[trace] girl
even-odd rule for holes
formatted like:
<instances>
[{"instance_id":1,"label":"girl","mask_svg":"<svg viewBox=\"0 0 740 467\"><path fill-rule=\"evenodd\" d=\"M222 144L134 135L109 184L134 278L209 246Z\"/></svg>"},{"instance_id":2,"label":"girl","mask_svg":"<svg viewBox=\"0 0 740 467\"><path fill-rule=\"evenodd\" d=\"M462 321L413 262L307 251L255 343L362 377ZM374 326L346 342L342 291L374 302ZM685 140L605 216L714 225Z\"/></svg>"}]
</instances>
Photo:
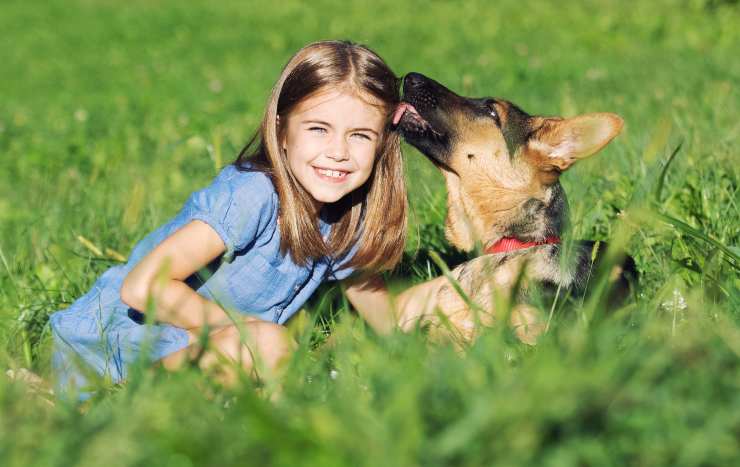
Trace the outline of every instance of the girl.
<instances>
[{"instance_id":1,"label":"girl","mask_svg":"<svg viewBox=\"0 0 740 467\"><path fill-rule=\"evenodd\" d=\"M234 382L235 374L230 365L217 365L224 355L251 371L257 361L274 371L295 346L282 325L297 311L324 280L345 280L353 271L376 272L393 267L402 255L406 226L406 199L398 134L390 130L390 116L399 101L398 79L379 56L366 47L348 42L326 41L309 44L290 59L274 87L260 129L234 163L224 168L209 186L192 194L175 217L135 245L127 264L110 268L99 278L90 291L67 308L49 317L54 338L53 366L58 390L75 390L79 399L89 398L90 376L103 375L118 383L126 378L128 366L140 357L160 362L172 370L203 350L199 363L204 368L217 368L224 383ZM388 295L377 275L362 275L371 278L350 283L345 289L349 300L374 329L384 333L396 325ZM199 349L198 337L205 326L209 333L208 349ZM248 346L240 339L240 330L246 331Z\"/></svg>"}]
</instances>

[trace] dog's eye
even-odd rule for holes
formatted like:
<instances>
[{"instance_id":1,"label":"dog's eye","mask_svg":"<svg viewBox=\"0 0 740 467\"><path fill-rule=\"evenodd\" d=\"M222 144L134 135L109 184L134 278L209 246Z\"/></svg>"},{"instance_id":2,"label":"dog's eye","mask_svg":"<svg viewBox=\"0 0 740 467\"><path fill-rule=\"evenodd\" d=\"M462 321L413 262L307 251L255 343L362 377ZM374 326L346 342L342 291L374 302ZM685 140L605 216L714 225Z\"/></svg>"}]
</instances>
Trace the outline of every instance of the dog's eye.
<instances>
[{"instance_id":1,"label":"dog's eye","mask_svg":"<svg viewBox=\"0 0 740 467\"><path fill-rule=\"evenodd\" d=\"M495 121L497 126L501 126L500 118L496 110L494 109L492 109L490 113L493 118Z\"/></svg>"},{"instance_id":2,"label":"dog's eye","mask_svg":"<svg viewBox=\"0 0 740 467\"><path fill-rule=\"evenodd\" d=\"M489 99L486 103L488 108L489 114L494 120L497 126L501 127L501 122L500 117L497 111L495 106L495 102L493 99Z\"/></svg>"}]
</instances>

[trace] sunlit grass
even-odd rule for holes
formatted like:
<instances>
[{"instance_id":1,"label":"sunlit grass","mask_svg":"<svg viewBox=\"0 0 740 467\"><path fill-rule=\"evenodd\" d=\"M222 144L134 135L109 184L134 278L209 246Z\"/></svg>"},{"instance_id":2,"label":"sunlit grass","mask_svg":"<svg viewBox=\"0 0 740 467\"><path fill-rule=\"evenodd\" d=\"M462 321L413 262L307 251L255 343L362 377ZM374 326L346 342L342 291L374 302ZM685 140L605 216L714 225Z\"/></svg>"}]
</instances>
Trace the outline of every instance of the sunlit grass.
<instances>
[{"instance_id":1,"label":"sunlit grass","mask_svg":"<svg viewBox=\"0 0 740 467\"><path fill-rule=\"evenodd\" d=\"M536 348L518 343L508 328L495 327L462 353L453 345L429 345L420 333L380 338L355 318L336 286L323 287L292 327L300 344L277 401L269 402L270 389L246 378L238 389L225 390L194 369L172 374L140 367L125 387L108 387L82 409L60 400L54 408L0 377L0 464L5 465L462 465L732 465L737 462L740 431L740 311L738 178L739 78L740 11L733 1L581 2L391 2L325 2L264 4L225 1L214 5L186 2L4 2L0 19L5 45L0 48L0 309L0 369L26 367L49 377L49 314L80 297L105 269L125 259L134 243L176 213L190 192L205 185L238 151L257 126L270 87L290 54L310 40L337 36L370 44L401 74L418 70L462 93L506 97L533 113L571 115L592 111L613 111L626 118L626 130L602 153L573 167L562 179L571 205L573 235L621 246L635 258L642 277L636 297L621 309L605 314L599 298L599 277L593 279L590 298L543 304L553 323ZM437 170L412 148L405 147L412 219L403 265L393 277L393 288L439 275L441 262L453 264L465 258L444 240L445 191Z\"/></svg>"}]
</instances>

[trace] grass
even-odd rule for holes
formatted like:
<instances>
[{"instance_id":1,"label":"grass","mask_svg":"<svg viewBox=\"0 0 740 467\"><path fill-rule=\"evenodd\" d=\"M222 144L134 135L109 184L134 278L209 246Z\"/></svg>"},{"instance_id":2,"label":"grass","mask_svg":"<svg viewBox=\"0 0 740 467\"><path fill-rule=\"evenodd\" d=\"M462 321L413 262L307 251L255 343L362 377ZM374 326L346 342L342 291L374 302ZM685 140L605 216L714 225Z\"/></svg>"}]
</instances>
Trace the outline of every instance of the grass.
<instances>
[{"instance_id":1,"label":"grass","mask_svg":"<svg viewBox=\"0 0 740 467\"><path fill-rule=\"evenodd\" d=\"M48 376L49 336L46 317L82 295L105 269L126 257L135 242L175 213L190 192L205 185L236 153L257 125L266 96L283 63L301 45L320 38L348 38L371 45L401 74L418 70L467 95L502 95L533 113L569 115L591 111L613 111L626 118L626 131L602 153L563 175L577 237L624 243L639 267L643 279L635 300L614 314L603 314L597 302L558 301L549 332L535 349L517 343L505 328L493 329L462 355L447 346L429 346L418 333L379 338L355 319L335 287L326 287L310 301L308 319L296 324L301 344L285 382L285 397L272 404L248 381L235 391L221 390L195 370L171 374L141 368L127 386L104 391L83 413L65 402L51 409L18 386L0 378L0 455L3 465L395 465L734 465L740 458L740 305L737 141L740 130L739 62L740 14L737 2L702 0L639 2L423 2L235 2L51 1L36 5L11 0L3 3L0 90L0 363L3 368L24 366ZM461 259L444 239L445 192L436 170L410 147L406 147L413 218L404 262L398 275L413 283L441 273L432 258ZM319 345L328 331L336 336L335 347Z\"/></svg>"}]
</instances>

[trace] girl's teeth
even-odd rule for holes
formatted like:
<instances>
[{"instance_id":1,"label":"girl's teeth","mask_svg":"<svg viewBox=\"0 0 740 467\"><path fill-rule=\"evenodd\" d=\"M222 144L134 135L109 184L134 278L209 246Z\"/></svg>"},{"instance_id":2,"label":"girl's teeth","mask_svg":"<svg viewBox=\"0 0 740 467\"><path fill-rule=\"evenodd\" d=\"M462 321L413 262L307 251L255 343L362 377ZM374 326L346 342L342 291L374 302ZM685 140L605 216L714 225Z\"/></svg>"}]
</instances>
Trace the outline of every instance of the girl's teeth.
<instances>
[{"instance_id":1,"label":"girl's teeth","mask_svg":"<svg viewBox=\"0 0 740 467\"><path fill-rule=\"evenodd\" d=\"M344 172L322 169L318 169L319 172L324 175L335 178L339 178L345 174Z\"/></svg>"}]
</instances>

